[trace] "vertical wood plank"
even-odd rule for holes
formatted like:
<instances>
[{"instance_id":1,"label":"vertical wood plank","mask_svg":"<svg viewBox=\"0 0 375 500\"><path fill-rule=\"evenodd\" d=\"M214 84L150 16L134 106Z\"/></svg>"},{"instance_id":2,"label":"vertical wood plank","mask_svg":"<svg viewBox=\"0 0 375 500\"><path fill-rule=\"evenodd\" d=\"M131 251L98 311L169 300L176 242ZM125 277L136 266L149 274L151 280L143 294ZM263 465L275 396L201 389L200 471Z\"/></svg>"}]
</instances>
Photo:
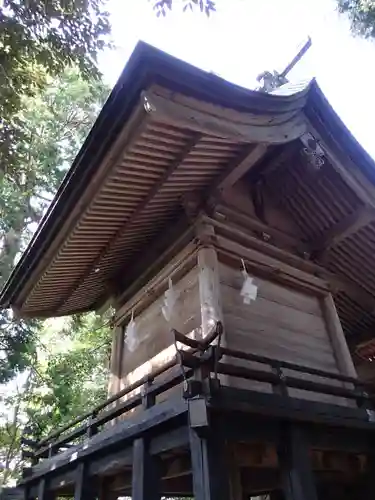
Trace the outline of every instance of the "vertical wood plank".
<instances>
[{"instance_id":1,"label":"vertical wood plank","mask_svg":"<svg viewBox=\"0 0 375 500\"><path fill-rule=\"evenodd\" d=\"M308 444L303 429L297 424L289 423L282 431L280 447L278 451L282 482L285 500L318 500L314 475L310 457Z\"/></svg>"},{"instance_id":2,"label":"vertical wood plank","mask_svg":"<svg viewBox=\"0 0 375 500\"><path fill-rule=\"evenodd\" d=\"M338 316L332 295L329 293L322 301L323 314L325 318L328 331L338 367L341 373L341 374L355 378L357 378L357 374L354 365L346 340L339 317Z\"/></svg>"},{"instance_id":3,"label":"vertical wood plank","mask_svg":"<svg viewBox=\"0 0 375 500\"><path fill-rule=\"evenodd\" d=\"M194 500L230 500L230 490L228 470L225 465L225 454L220 442L220 434L210 432L207 437L202 437L195 429L190 428L189 432L190 436L190 444L192 467Z\"/></svg>"},{"instance_id":4,"label":"vertical wood plank","mask_svg":"<svg viewBox=\"0 0 375 500\"><path fill-rule=\"evenodd\" d=\"M160 465L158 457L151 455L146 442L144 438L137 438L133 444L133 458L132 481L132 500L160 500L161 496L161 474Z\"/></svg>"}]
</instances>

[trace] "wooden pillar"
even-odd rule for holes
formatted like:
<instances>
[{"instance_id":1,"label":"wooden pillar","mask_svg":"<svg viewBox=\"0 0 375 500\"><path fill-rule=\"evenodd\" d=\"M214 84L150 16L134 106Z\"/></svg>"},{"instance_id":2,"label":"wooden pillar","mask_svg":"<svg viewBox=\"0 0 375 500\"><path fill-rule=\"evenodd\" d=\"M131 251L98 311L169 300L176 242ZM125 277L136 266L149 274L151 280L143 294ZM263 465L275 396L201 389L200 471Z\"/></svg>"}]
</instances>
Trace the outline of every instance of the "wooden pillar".
<instances>
[{"instance_id":1,"label":"wooden pillar","mask_svg":"<svg viewBox=\"0 0 375 500\"><path fill-rule=\"evenodd\" d=\"M193 482L193 492L194 500L230 500L230 487L229 472L226 458L226 451L220 430L211 420L208 410L206 402L202 397L189 401L189 436Z\"/></svg>"},{"instance_id":2,"label":"wooden pillar","mask_svg":"<svg viewBox=\"0 0 375 500\"><path fill-rule=\"evenodd\" d=\"M120 390L122 360L123 353L124 335L124 329L122 326L118 326L113 329L112 346L111 350L110 369L108 392L109 396L116 394Z\"/></svg>"},{"instance_id":3,"label":"wooden pillar","mask_svg":"<svg viewBox=\"0 0 375 500\"><path fill-rule=\"evenodd\" d=\"M193 495L195 500L230 500L230 492L228 471L225 465L225 456L223 448L220 444L220 436L211 431L208 435L204 437L194 428L190 428L190 442L193 482Z\"/></svg>"},{"instance_id":4,"label":"wooden pillar","mask_svg":"<svg viewBox=\"0 0 375 500\"><path fill-rule=\"evenodd\" d=\"M161 496L161 470L158 457L151 454L148 448L146 440L143 438L137 438L133 444L133 458L132 481L132 500L160 500Z\"/></svg>"},{"instance_id":5,"label":"wooden pillar","mask_svg":"<svg viewBox=\"0 0 375 500\"><path fill-rule=\"evenodd\" d=\"M342 375L357 378L357 374L354 365L346 340L342 327L334 302L332 295L329 293L322 301L323 312L330 337L332 348L333 348L338 368Z\"/></svg>"},{"instance_id":6,"label":"wooden pillar","mask_svg":"<svg viewBox=\"0 0 375 500\"><path fill-rule=\"evenodd\" d=\"M203 221L197 226L197 236L202 246L198 251L199 283L199 288L201 309L202 337L204 338L213 327L217 321L223 321L220 293L219 268L217 253L212 244L215 235L213 226Z\"/></svg>"},{"instance_id":7,"label":"wooden pillar","mask_svg":"<svg viewBox=\"0 0 375 500\"><path fill-rule=\"evenodd\" d=\"M306 440L304 432L298 424L289 423L284 427L281 437L281 441L278 455L280 464L282 484L285 500L318 500L314 475L310 457L308 444Z\"/></svg>"}]
</instances>

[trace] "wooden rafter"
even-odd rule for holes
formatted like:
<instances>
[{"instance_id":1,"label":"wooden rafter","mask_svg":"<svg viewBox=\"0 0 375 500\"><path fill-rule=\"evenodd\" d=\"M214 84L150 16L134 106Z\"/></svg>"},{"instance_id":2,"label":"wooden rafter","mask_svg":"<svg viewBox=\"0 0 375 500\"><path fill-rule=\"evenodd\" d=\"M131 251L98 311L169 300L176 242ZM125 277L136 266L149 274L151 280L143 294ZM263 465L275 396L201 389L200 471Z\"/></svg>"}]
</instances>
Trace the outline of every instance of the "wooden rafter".
<instances>
[{"instance_id":1,"label":"wooden rafter","mask_svg":"<svg viewBox=\"0 0 375 500\"><path fill-rule=\"evenodd\" d=\"M67 297L71 297L82 282L82 276L88 276L95 268L100 267L100 263L105 256L114 248L126 229L132 224L143 211L159 191L173 173L186 158L190 153L196 144L201 140L201 133L191 133L190 137L180 154L170 164L163 174L153 186L145 198L142 199L129 218L127 218L120 228L116 232L93 263L91 263L75 281L70 289L63 297L56 309L59 310L64 303Z\"/></svg>"}]
</instances>

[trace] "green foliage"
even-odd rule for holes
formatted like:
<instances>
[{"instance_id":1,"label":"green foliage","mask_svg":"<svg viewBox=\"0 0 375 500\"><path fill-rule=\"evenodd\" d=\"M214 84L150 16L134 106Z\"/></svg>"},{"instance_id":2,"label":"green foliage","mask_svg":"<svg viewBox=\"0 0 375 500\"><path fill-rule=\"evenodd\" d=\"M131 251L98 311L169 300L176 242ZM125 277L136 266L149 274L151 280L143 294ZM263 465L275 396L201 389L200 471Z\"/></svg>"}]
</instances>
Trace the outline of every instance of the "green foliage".
<instances>
[{"instance_id":1,"label":"green foliage","mask_svg":"<svg viewBox=\"0 0 375 500\"><path fill-rule=\"evenodd\" d=\"M22 139L14 145L16 162L4 172L0 178L0 286L4 285L12 270L15 260L25 248L71 163L94 121L109 91L107 87L98 79L84 79L77 68L69 68L59 77L55 79L50 78L48 87L33 97L23 97L22 106L17 115L22 126ZM0 382L6 382L17 372L30 365L33 355L39 326L38 322L15 321L9 311L2 311L0 315L0 346L2 354L0 361Z\"/></svg>"},{"instance_id":2,"label":"green foliage","mask_svg":"<svg viewBox=\"0 0 375 500\"><path fill-rule=\"evenodd\" d=\"M106 398L111 337L109 325L109 316L101 317L93 313L77 318L66 319L62 328L53 331L49 325L42 335L43 346L38 365L38 372L39 380L27 409L28 420L36 425L35 437L45 437L53 430L69 422Z\"/></svg>"},{"instance_id":3,"label":"green foliage","mask_svg":"<svg viewBox=\"0 0 375 500\"><path fill-rule=\"evenodd\" d=\"M353 32L367 38L375 38L375 0L338 0L338 4L339 10L343 13L347 13L351 21Z\"/></svg>"},{"instance_id":4,"label":"green foliage","mask_svg":"<svg viewBox=\"0 0 375 500\"><path fill-rule=\"evenodd\" d=\"M192 11L197 8L208 16L216 10L216 1L212 0L179 0L183 11L191 10ZM176 4L178 0L151 0L155 9L157 16L163 15L164 16L166 15L168 10L172 10L172 9Z\"/></svg>"},{"instance_id":5,"label":"green foliage","mask_svg":"<svg viewBox=\"0 0 375 500\"><path fill-rule=\"evenodd\" d=\"M62 319L45 322L16 320L10 311L1 311L0 316L0 383L10 381L4 388L1 398L0 429L0 459L4 467L0 474L0 485L8 484L18 476L22 462L20 456L20 439L26 427L32 425L34 437L45 436L53 429L79 415L106 396L108 352L110 339L108 319L91 314L78 318ZM14 162L0 176L0 286L4 283L11 273L15 260L28 243L32 234L42 217L62 179L77 153L110 90L97 78L84 78L77 67L67 69L57 78L48 77L46 88L32 96L24 96L16 115L18 123L22 125L21 140L14 144Z\"/></svg>"},{"instance_id":6,"label":"green foliage","mask_svg":"<svg viewBox=\"0 0 375 500\"><path fill-rule=\"evenodd\" d=\"M61 74L67 66L77 66L85 78L98 77L96 66L96 55L105 46L106 36L110 30L108 14L105 9L105 0L3 0L0 5L0 172L15 167L18 161L16 143L22 139L23 119L18 113L22 107L24 98L33 96L47 84L49 75L56 76Z\"/></svg>"}]
</instances>

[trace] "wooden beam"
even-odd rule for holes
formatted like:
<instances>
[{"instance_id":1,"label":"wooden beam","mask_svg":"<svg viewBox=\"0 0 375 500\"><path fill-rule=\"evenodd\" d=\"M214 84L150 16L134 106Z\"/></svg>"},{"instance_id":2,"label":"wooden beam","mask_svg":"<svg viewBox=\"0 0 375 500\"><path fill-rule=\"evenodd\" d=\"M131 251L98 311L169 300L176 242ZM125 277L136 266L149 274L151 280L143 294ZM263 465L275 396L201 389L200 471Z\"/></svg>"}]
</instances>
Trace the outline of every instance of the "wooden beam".
<instances>
[{"instance_id":1,"label":"wooden beam","mask_svg":"<svg viewBox=\"0 0 375 500\"><path fill-rule=\"evenodd\" d=\"M235 240L243 242L246 246L245 251L252 253L253 249L262 253L262 260L269 256L277 259L281 262L296 268L294 269L298 274L298 270L307 272L311 275L311 279L318 277L325 281L329 285L332 292L342 291L359 304L370 313L375 313L375 297L359 285L343 276L329 271L320 265L310 261L305 260L300 257L261 240L255 237L244 230L240 230L226 223L219 222L213 219L210 219L215 228L216 234L229 234L232 240L228 243L228 247L234 247L238 245ZM221 240L218 236L217 241Z\"/></svg>"},{"instance_id":2,"label":"wooden beam","mask_svg":"<svg viewBox=\"0 0 375 500\"><path fill-rule=\"evenodd\" d=\"M286 500L318 500L314 476L307 442L304 432L298 424L290 423L285 428L280 445L279 454L283 489Z\"/></svg>"},{"instance_id":3,"label":"wooden beam","mask_svg":"<svg viewBox=\"0 0 375 500\"><path fill-rule=\"evenodd\" d=\"M132 480L132 500L160 500L161 496L161 472L159 460L155 455L151 455L145 438L137 438L133 444L133 457Z\"/></svg>"},{"instance_id":4,"label":"wooden beam","mask_svg":"<svg viewBox=\"0 0 375 500\"><path fill-rule=\"evenodd\" d=\"M306 244L299 240L293 235L287 233L277 228L272 227L247 213L221 203L218 199L212 217L220 222L226 222L242 228L248 229L253 232L261 233L266 236L271 237L271 241L276 242L295 251L298 255L302 255L311 251L311 248Z\"/></svg>"},{"instance_id":5,"label":"wooden beam","mask_svg":"<svg viewBox=\"0 0 375 500\"><path fill-rule=\"evenodd\" d=\"M323 260L331 248L337 245L345 239L354 234L375 219L375 209L367 206L362 206L330 228L317 239L312 245L312 252L318 260Z\"/></svg>"},{"instance_id":6,"label":"wooden beam","mask_svg":"<svg viewBox=\"0 0 375 500\"><path fill-rule=\"evenodd\" d=\"M280 144L287 143L300 137L306 130L306 123L302 113L302 104L300 113L296 109L296 104L292 105L295 109L281 113L242 112L226 108L192 98L160 88L160 87L144 91L143 97L147 102L151 110L155 111L158 117L163 117L163 121L182 128L202 132L200 133L242 143L259 143Z\"/></svg>"},{"instance_id":7,"label":"wooden beam","mask_svg":"<svg viewBox=\"0 0 375 500\"><path fill-rule=\"evenodd\" d=\"M214 182L210 188L210 193L213 193L217 190L224 190L227 188L232 186L242 177L263 158L268 150L268 144L259 144L257 145L246 146L237 158L231 163L230 162L223 172L219 177L216 182Z\"/></svg>"}]
</instances>

